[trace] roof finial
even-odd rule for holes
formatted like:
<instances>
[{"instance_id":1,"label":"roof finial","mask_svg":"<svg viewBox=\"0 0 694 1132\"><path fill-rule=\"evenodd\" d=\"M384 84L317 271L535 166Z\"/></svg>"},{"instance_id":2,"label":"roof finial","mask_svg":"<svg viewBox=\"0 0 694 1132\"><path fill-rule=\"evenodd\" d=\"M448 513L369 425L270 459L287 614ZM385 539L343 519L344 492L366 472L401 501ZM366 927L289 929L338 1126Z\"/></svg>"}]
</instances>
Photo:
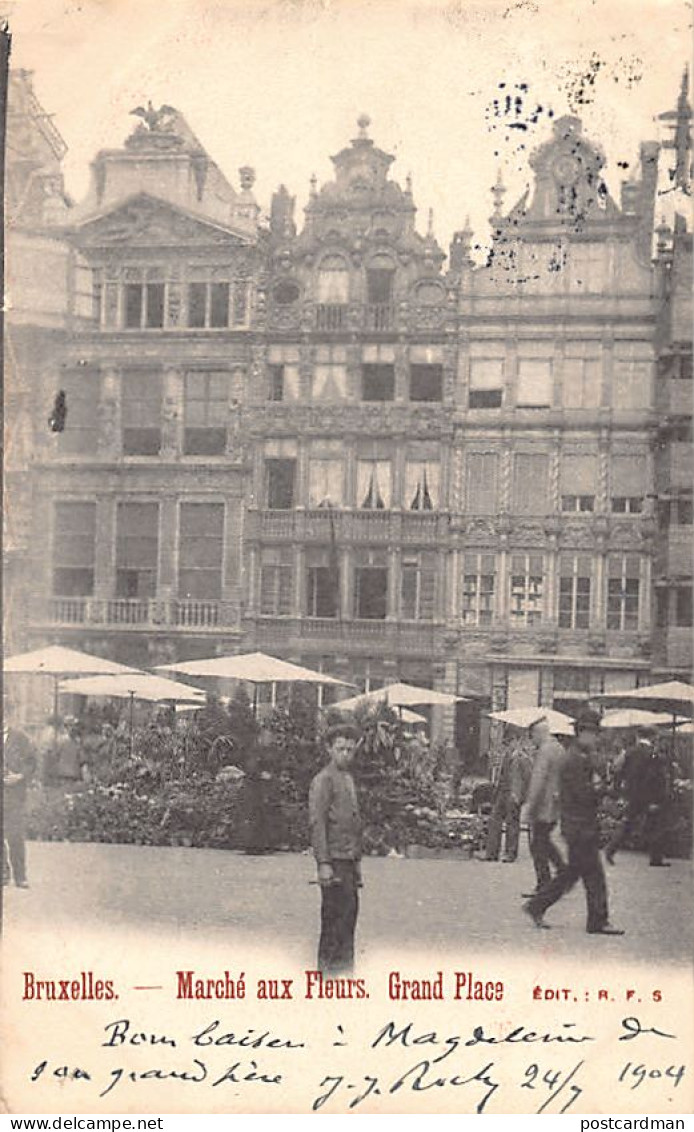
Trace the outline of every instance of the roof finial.
<instances>
[{"instance_id":1,"label":"roof finial","mask_svg":"<svg viewBox=\"0 0 694 1132\"><path fill-rule=\"evenodd\" d=\"M429 208L428 212L428 216L427 237L432 239L434 235L433 226L434 216L434 212L433 208Z\"/></svg>"},{"instance_id":2,"label":"roof finial","mask_svg":"<svg viewBox=\"0 0 694 1132\"><path fill-rule=\"evenodd\" d=\"M503 183L501 168L497 173L497 179L495 184L492 188L492 193L494 204L494 218L501 218L503 199L507 190Z\"/></svg>"},{"instance_id":3,"label":"roof finial","mask_svg":"<svg viewBox=\"0 0 694 1132\"><path fill-rule=\"evenodd\" d=\"M357 122L359 129L359 138L364 140L368 139L368 128L371 123L370 117L366 114L361 114L358 119Z\"/></svg>"},{"instance_id":4,"label":"roof finial","mask_svg":"<svg viewBox=\"0 0 694 1132\"><path fill-rule=\"evenodd\" d=\"M317 176L314 172L310 179L310 194L311 198L315 198L317 195L317 182L318 184Z\"/></svg>"},{"instance_id":5,"label":"roof finial","mask_svg":"<svg viewBox=\"0 0 694 1132\"><path fill-rule=\"evenodd\" d=\"M408 173L406 177L405 188L406 194L411 197L412 193L412 174Z\"/></svg>"}]
</instances>

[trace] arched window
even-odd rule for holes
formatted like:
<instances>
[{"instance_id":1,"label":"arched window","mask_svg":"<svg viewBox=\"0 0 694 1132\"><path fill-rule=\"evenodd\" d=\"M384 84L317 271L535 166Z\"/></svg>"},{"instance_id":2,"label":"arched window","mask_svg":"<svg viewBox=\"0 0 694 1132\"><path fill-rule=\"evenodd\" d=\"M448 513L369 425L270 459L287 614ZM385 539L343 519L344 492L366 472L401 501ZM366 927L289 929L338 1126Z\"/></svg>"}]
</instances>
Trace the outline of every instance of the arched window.
<instances>
[{"instance_id":1,"label":"arched window","mask_svg":"<svg viewBox=\"0 0 694 1132\"><path fill-rule=\"evenodd\" d=\"M391 304L393 296L394 265L390 257L383 255L376 255L367 265L367 303L372 304Z\"/></svg>"},{"instance_id":2,"label":"arched window","mask_svg":"<svg viewBox=\"0 0 694 1132\"><path fill-rule=\"evenodd\" d=\"M324 304L343 305L347 304L349 300L349 272L347 262L343 257L335 255L324 258L319 267L317 283L317 301Z\"/></svg>"}]
</instances>

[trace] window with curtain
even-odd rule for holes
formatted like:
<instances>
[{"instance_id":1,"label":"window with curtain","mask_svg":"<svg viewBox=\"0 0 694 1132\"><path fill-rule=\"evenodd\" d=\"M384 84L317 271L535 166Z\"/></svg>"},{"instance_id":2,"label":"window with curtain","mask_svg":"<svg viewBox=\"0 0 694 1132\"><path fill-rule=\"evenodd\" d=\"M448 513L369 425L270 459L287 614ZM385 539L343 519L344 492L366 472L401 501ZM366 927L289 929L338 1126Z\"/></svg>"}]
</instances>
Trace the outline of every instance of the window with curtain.
<instances>
[{"instance_id":1,"label":"window with curtain","mask_svg":"<svg viewBox=\"0 0 694 1132\"><path fill-rule=\"evenodd\" d=\"M549 458L546 454L526 453L515 453L513 468L513 503L515 511L520 514L543 515L549 511Z\"/></svg>"},{"instance_id":2,"label":"window with curtain","mask_svg":"<svg viewBox=\"0 0 694 1132\"><path fill-rule=\"evenodd\" d=\"M537 624L543 619L544 564L542 555L513 554L511 558L510 593L510 619L513 627L523 627Z\"/></svg>"},{"instance_id":3,"label":"window with curtain","mask_svg":"<svg viewBox=\"0 0 694 1132\"><path fill-rule=\"evenodd\" d=\"M230 375L223 371L190 371L185 374L184 393L184 454L189 455L220 455L224 453L226 445L226 424L228 409Z\"/></svg>"},{"instance_id":4,"label":"window with curtain","mask_svg":"<svg viewBox=\"0 0 694 1132\"><path fill-rule=\"evenodd\" d=\"M553 369L551 360L544 358L518 358L517 394L516 399L517 407L534 408L546 408L552 406L553 394Z\"/></svg>"},{"instance_id":5,"label":"window with curtain","mask_svg":"<svg viewBox=\"0 0 694 1132\"><path fill-rule=\"evenodd\" d=\"M406 620L430 621L434 618L437 568L437 556L435 552L424 552L403 556L401 571L401 617Z\"/></svg>"},{"instance_id":6,"label":"window with curtain","mask_svg":"<svg viewBox=\"0 0 694 1132\"><path fill-rule=\"evenodd\" d=\"M634 631L638 630L640 593L640 563L637 555L617 555L608 556L607 603L607 626L608 630L627 631Z\"/></svg>"},{"instance_id":7,"label":"window with curtain","mask_svg":"<svg viewBox=\"0 0 694 1132\"><path fill-rule=\"evenodd\" d=\"M293 552L291 547L281 548L263 548L260 569L260 616L290 616L292 612L293 570Z\"/></svg>"},{"instance_id":8,"label":"window with curtain","mask_svg":"<svg viewBox=\"0 0 694 1132\"><path fill-rule=\"evenodd\" d=\"M268 400L279 401L292 401L299 399L300 381L299 358L299 349L295 346L273 345L268 352Z\"/></svg>"},{"instance_id":9,"label":"window with curtain","mask_svg":"<svg viewBox=\"0 0 694 1132\"><path fill-rule=\"evenodd\" d=\"M347 393L347 356L346 347L342 345L321 345L316 347L312 381L312 399L319 401L341 401L346 399Z\"/></svg>"},{"instance_id":10,"label":"window with curtain","mask_svg":"<svg viewBox=\"0 0 694 1132\"><path fill-rule=\"evenodd\" d=\"M162 409L161 376L160 372L144 370L145 371L125 371L122 376L122 446L124 455L136 455L149 456L158 455L161 447L161 413Z\"/></svg>"},{"instance_id":11,"label":"window with curtain","mask_svg":"<svg viewBox=\"0 0 694 1132\"><path fill-rule=\"evenodd\" d=\"M590 611L592 576L592 562L589 556L562 555L560 559L559 600L558 624L560 628L575 629L588 629L590 622Z\"/></svg>"},{"instance_id":12,"label":"window with curtain","mask_svg":"<svg viewBox=\"0 0 694 1132\"><path fill-rule=\"evenodd\" d=\"M474 409L483 408L500 408L503 400L504 370L504 360L501 356L497 358L470 358L469 407Z\"/></svg>"},{"instance_id":13,"label":"window with curtain","mask_svg":"<svg viewBox=\"0 0 694 1132\"><path fill-rule=\"evenodd\" d=\"M462 624L478 626L490 625L493 617L496 574L496 561L494 555L479 553L465 553L463 567L462 608Z\"/></svg>"},{"instance_id":14,"label":"window with curtain","mask_svg":"<svg viewBox=\"0 0 694 1132\"><path fill-rule=\"evenodd\" d=\"M362 459L357 461L357 507L366 510L377 510L390 509L392 500L392 466L390 460L374 459Z\"/></svg>"},{"instance_id":15,"label":"window with curtain","mask_svg":"<svg viewBox=\"0 0 694 1132\"><path fill-rule=\"evenodd\" d=\"M309 462L309 506L313 508L328 507L341 507L344 501L344 463L342 459L328 458L312 458Z\"/></svg>"},{"instance_id":16,"label":"window with curtain","mask_svg":"<svg viewBox=\"0 0 694 1132\"><path fill-rule=\"evenodd\" d=\"M178 594L179 598L221 600L224 526L224 504L213 502L187 502L180 505L179 522Z\"/></svg>"},{"instance_id":17,"label":"window with curtain","mask_svg":"<svg viewBox=\"0 0 694 1132\"><path fill-rule=\"evenodd\" d=\"M405 497L403 502L405 508L416 511L427 511L438 510L439 504L440 462L432 460L407 460L405 467Z\"/></svg>"},{"instance_id":18,"label":"window with curtain","mask_svg":"<svg viewBox=\"0 0 694 1132\"><path fill-rule=\"evenodd\" d=\"M96 534L96 504L92 502L58 502L54 503L53 556L53 593L59 596L72 597L93 595Z\"/></svg>"},{"instance_id":19,"label":"window with curtain","mask_svg":"<svg viewBox=\"0 0 694 1132\"><path fill-rule=\"evenodd\" d=\"M306 571L306 616L313 618L334 618L338 616L340 601L340 571L336 556L328 549L309 548L307 552Z\"/></svg>"},{"instance_id":20,"label":"window with curtain","mask_svg":"<svg viewBox=\"0 0 694 1132\"><path fill-rule=\"evenodd\" d=\"M465 459L466 473L466 510L471 514L486 515L495 513L498 505L498 457L496 453L484 452L468 452Z\"/></svg>"},{"instance_id":21,"label":"window with curtain","mask_svg":"<svg viewBox=\"0 0 694 1132\"><path fill-rule=\"evenodd\" d=\"M127 598L147 598L156 596L158 565L158 545L159 505L155 502L123 502L118 504L116 528L116 596Z\"/></svg>"},{"instance_id":22,"label":"window with curtain","mask_svg":"<svg viewBox=\"0 0 694 1132\"><path fill-rule=\"evenodd\" d=\"M349 303L349 268L346 260L339 256L330 256L322 260L319 267L317 279L317 301L322 304L335 305L344 305Z\"/></svg>"}]
</instances>

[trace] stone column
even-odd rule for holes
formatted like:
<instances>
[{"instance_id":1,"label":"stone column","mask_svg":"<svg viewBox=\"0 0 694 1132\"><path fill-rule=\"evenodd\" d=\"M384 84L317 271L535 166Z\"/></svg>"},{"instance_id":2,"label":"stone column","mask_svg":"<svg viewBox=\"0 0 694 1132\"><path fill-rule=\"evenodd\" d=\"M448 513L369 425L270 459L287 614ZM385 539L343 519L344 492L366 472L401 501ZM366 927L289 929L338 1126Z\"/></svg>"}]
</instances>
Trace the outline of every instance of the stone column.
<instances>
[{"instance_id":1,"label":"stone column","mask_svg":"<svg viewBox=\"0 0 694 1132\"><path fill-rule=\"evenodd\" d=\"M177 586L177 558L178 504L176 495L167 493L160 498L159 547L159 573L157 589L157 596L162 600L169 600L176 594Z\"/></svg>"},{"instance_id":2,"label":"stone column","mask_svg":"<svg viewBox=\"0 0 694 1132\"><path fill-rule=\"evenodd\" d=\"M116 368L111 366L102 368L101 376L98 413L99 417L98 450L104 459L116 461L120 456L122 451L121 391L121 374Z\"/></svg>"},{"instance_id":3,"label":"stone column","mask_svg":"<svg viewBox=\"0 0 694 1132\"><path fill-rule=\"evenodd\" d=\"M409 401L409 382L408 349L406 344L402 342L398 342L395 346L395 359L394 363L395 377L395 381L394 400L401 403Z\"/></svg>"},{"instance_id":4,"label":"stone column","mask_svg":"<svg viewBox=\"0 0 694 1132\"><path fill-rule=\"evenodd\" d=\"M292 610L292 616L297 619L301 618L303 614L303 599L305 580L305 560L303 547L300 545L294 545L293 549L294 567L294 580Z\"/></svg>"},{"instance_id":5,"label":"stone column","mask_svg":"<svg viewBox=\"0 0 694 1132\"><path fill-rule=\"evenodd\" d=\"M387 588L386 619L390 621L398 620L398 604L399 588L401 568L401 554L398 548L392 547L388 547L388 579Z\"/></svg>"},{"instance_id":6,"label":"stone column","mask_svg":"<svg viewBox=\"0 0 694 1132\"><path fill-rule=\"evenodd\" d=\"M259 591L260 565L259 560L260 556L258 546L252 545L249 549L247 558L244 599L247 614L254 615L259 609Z\"/></svg>"},{"instance_id":7,"label":"stone column","mask_svg":"<svg viewBox=\"0 0 694 1132\"><path fill-rule=\"evenodd\" d=\"M163 458L178 458L183 450L184 408L184 373L177 368L169 367L164 370L162 381L162 437L161 454Z\"/></svg>"},{"instance_id":8,"label":"stone column","mask_svg":"<svg viewBox=\"0 0 694 1132\"><path fill-rule=\"evenodd\" d=\"M116 592L116 499L111 495L99 495L96 502L95 582L94 589L95 597L105 599L114 597Z\"/></svg>"}]
</instances>

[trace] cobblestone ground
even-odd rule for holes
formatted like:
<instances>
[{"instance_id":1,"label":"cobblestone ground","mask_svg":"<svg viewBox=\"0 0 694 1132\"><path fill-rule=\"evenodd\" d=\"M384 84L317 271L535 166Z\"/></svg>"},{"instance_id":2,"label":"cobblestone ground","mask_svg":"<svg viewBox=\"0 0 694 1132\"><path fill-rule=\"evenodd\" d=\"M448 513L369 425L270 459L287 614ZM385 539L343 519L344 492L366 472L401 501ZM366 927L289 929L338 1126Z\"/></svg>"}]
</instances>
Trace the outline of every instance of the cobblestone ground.
<instances>
[{"instance_id":1,"label":"cobblestone ground","mask_svg":"<svg viewBox=\"0 0 694 1132\"><path fill-rule=\"evenodd\" d=\"M691 861L673 861L670 869L652 869L643 855L623 852L614 868L607 868L612 920L627 932L621 939L586 935L584 895L580 884L547 914L554 931L538 933L521 910L521 892L532 887L534 878L526 845L515 864L439 859L367 859L364 863L364 881L358 934L360 953L397 952L528 954L550 943L554 955L651 963L690 963L693 930ZM138 927L168 935L238 941L279 942L299 963L313 960L319 901L318 888L309 884L316 872L310 855L280 853L256 858L224 851L114 845L31 842L28 846L29 889L4 888L4 919L8 942L27 931L56 932L61 927Z\"/></svg>"}]
</instances>

